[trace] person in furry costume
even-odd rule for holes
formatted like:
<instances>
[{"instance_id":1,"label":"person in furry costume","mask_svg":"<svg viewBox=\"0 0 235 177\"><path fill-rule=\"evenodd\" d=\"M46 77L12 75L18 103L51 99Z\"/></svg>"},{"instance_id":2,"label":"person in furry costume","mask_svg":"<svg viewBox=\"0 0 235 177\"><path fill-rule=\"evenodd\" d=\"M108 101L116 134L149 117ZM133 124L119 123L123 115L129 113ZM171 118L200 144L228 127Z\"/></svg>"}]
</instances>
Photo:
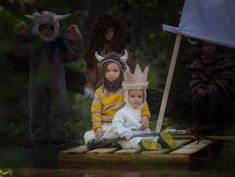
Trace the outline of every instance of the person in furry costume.
<instances>
[{"instance_id":1,"label":"person in furry costume","mask_svg":"<svg viewBox=\"0 0 235 177\"><path fill-rule=\"evenodd\" d=\"M108 14L105 14L98 17L94 24L91 39L89 43L88 48L85 55L86 67L86 80L84 92L85 97L93 99L92 98L94 97L94 93L95 89L102 85L102 77L97 66L98 66L98 62L95 58L95 52L97 51L100 55L104 56L106 54L110 52L115 52L121 54L119 55L123 55L126 48L126 40L123 25L120 19L112 15ZM132 56L129 50L128 55L127 64L132 70L133 66Z\"/></svg>"},{"instance_id":2,"label":"person in furry costume","mask_svg":"<svg viewBox=\"0 0 235 177\"><path fill-rule=\"evenodd\" d=\"M219 46L215 45L215 44L203 41L199 41L197 44L200 52L200 55L195 59L191 65L191 77L190 86L192 97L192 119L193 123L198 123L201 125L205 124L208 125L220 125L226 122L222 112L226 102L230 99L231 95L231 87L233 80L233 65L231 61L225 57L225 55L219 50Z\"/></svg>"},{"instance_id":3,"label":"person in furry costume","mask_svg":"<svg viewBox=\"0 0 235 177\"><path fill-rule=\"evenodd\" d=\"M68 34L67 39L59 37L59 21L68 17L71 14L63 15L58 15L52 12L46 11L40 12L35 12L31 15L24 15L28 18L31 19L34 23L32 30L34 37L32 40L19 40L20 36L25 38L25 33L21 33L21 25L16 29L15 33L18 37L16 42L15 55L19 60L29 60L29 91L30 127L30 139L34 145L41 144L52 143L59 144L64 143L66 137L66 133L64 128L64 124L69 117L69 113L67 95L64 65L65 67L65 62L72 61L78 58L79 54L79 41L81 35L76 26L72 26L74 30L72 35Z\"/></svg>"}]
</instances>

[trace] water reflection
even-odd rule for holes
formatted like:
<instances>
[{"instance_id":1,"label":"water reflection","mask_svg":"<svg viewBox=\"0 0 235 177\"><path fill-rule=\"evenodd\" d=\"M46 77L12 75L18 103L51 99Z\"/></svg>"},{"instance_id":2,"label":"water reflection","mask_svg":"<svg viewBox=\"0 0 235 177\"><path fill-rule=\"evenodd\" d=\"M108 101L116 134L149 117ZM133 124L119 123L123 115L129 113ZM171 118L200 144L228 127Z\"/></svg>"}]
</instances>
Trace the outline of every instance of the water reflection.
<instances>
[{"instance_id":1,"label":"water reflection","mask_svg":"<svg viewBox=\"0 0 235 177\"><path fill-rule=\"evenodd\" d=\"M30 169L32 170L24 169L17 169L14 174L18 177L190 177L226 177L234 177L235 173L224 172L222 173L215 170L213 171L198 171L194 172L190 171L173 170L169 169L170 170L158 170L142 171L138 171L138 169L135 170L137 171L130 171L119 169L98 169L90 170L68 169L57 170L35 169Z\"/></svg>"},{"instance_id":2,"label":"water reflection","mask_svg":"<svg viewBox=\"0 0 235 177\"><path fill-rule=\"evenodd\" d=\"M58 166L58 156L59 150L55 149L50 149L50 150L43 148L45 149L25 149L24 152L24 160L30 163L32 168L47 168L45 169L52 168L57 168Z\"/></svg>"}]
</instances>

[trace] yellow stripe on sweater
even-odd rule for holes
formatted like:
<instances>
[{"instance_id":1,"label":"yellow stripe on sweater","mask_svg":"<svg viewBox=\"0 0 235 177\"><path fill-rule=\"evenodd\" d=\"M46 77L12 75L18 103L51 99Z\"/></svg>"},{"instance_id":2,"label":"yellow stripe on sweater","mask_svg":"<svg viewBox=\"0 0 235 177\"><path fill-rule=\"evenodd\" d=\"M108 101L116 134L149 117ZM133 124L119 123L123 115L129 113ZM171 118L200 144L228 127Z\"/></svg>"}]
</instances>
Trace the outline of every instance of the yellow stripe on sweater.
<instances>
[{"instance_id":1,"label":"yellow stripe on sweater","mask_svg":"<svg viewBox=\"0 0 235 177\"><path fill-rule=\"evenodd\" d=\"M101 102L105 105L115 104L119 103L123 103L124 101L124 95L122 94L117 94L115 95L111 95L107 97L105 96L101 97Z\"/></svg>"},{"instance_id":2,"label":"yellow stripe on sweater","mask_svg":"<svg viewBox=\"0 0 235 177\"><path fill-rule=\"evenodd\" d=\"M118 110L116 109L110 109L108 110L103 112L102 114L108 117L111 117L112 118Z\"/></svg>"},{"instance_id":3,"label":"yellow stripe on sweater","mask_svg":"<svg viewBox=\"0 0 235 177\"><path fill-rule=\"evenodd\" d=\"M102 120L101 115L95 114L93 114L92 117L92 121L101 121Z\"/></svg>"},{"instance_id":4,"label":"yellow stripe on sweater","mask_svg":"<svg viewBox=\"0 0 235 177\"><path fill-rule=\"evenodd\" d=\"M142 116L147 116L149 119L151 117L149 109L147 102L145 102L143 108L141 112L141 116L144 117Z\"/></svg>"},{"instance_id":5,"label":"yellow stripe on sweater","mask_svg":"<svg viewBox=\"0 0 235 177\"><path fill-rule=\"evenodd\" d=\"M92 104L91 107L91 111L101 112L102 108L102 105L100 104Z\"/></svg>"}]
</instances>

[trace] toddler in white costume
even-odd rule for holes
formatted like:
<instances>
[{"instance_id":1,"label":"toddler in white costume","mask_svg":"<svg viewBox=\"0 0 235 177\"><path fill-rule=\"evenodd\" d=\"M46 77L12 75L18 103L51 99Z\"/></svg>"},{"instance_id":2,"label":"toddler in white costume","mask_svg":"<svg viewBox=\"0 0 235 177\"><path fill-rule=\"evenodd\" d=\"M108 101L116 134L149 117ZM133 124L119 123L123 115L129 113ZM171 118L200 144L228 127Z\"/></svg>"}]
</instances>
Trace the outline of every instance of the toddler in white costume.
<instances>
[{"instance_id":1,"label":"toddler in white costume","mask_svg":"<svg viewBox=\"0 0 235 177\"><path fill-rule=\"evenodd\" d=\"M139 149L143 148L147 150L160 150L161 146L157 141L157 136L154 141L152 137L148 138L138 137L133 137L133 135L139 133L146 133L152 131L148 128L143 129L141 125L142 125L141 120L141 110L143 106L146 102L146 90L148 86L147 78L148 72L148 67L146 67L142 73L140 66L136 64L135 72L132 74L128 68L124 74L124 80L122 84L124 91L124 99L126 104L123 108L116 112L112 124L113 131L117 133L121 137L127 139L122 141L117 142L124 148L130 148Z\"/></svg>"}]
</instances>

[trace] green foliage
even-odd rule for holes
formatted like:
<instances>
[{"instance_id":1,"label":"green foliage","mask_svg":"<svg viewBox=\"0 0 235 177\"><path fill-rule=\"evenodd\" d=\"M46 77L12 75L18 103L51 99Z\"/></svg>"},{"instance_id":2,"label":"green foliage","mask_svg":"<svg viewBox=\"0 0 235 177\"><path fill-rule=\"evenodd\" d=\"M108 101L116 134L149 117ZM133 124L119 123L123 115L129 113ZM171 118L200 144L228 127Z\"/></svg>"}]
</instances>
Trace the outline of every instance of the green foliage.
<instances>
[{"instance_id":1,"label":"green foliage","mask_svg":"<svg viewBox=\"0 0 235 177\"><path fill-rule=\"evenodd\" d=\"M91 114L90 109L92 100L89 100L82 95L74 93L69 93L70 106L71 114L71 119L66 125L67 131L68 129L68 133L67 135L68 139L73 139L79 140L79 143L83 143L83 135L87 130L91 129Z\"/></svg>"},{"instance_id":2,"label":"green foliage","mask_svg":"<svg viewBox=\"0 0 235 177\"><path fill-rule=\"evenodd\" d=\"M12 177L13 175L13 171L10 169L6 170L8 171L2 171L4 170L0 169L0 177L7 177L5 176Z\"/></svg>"}]
</instances>

